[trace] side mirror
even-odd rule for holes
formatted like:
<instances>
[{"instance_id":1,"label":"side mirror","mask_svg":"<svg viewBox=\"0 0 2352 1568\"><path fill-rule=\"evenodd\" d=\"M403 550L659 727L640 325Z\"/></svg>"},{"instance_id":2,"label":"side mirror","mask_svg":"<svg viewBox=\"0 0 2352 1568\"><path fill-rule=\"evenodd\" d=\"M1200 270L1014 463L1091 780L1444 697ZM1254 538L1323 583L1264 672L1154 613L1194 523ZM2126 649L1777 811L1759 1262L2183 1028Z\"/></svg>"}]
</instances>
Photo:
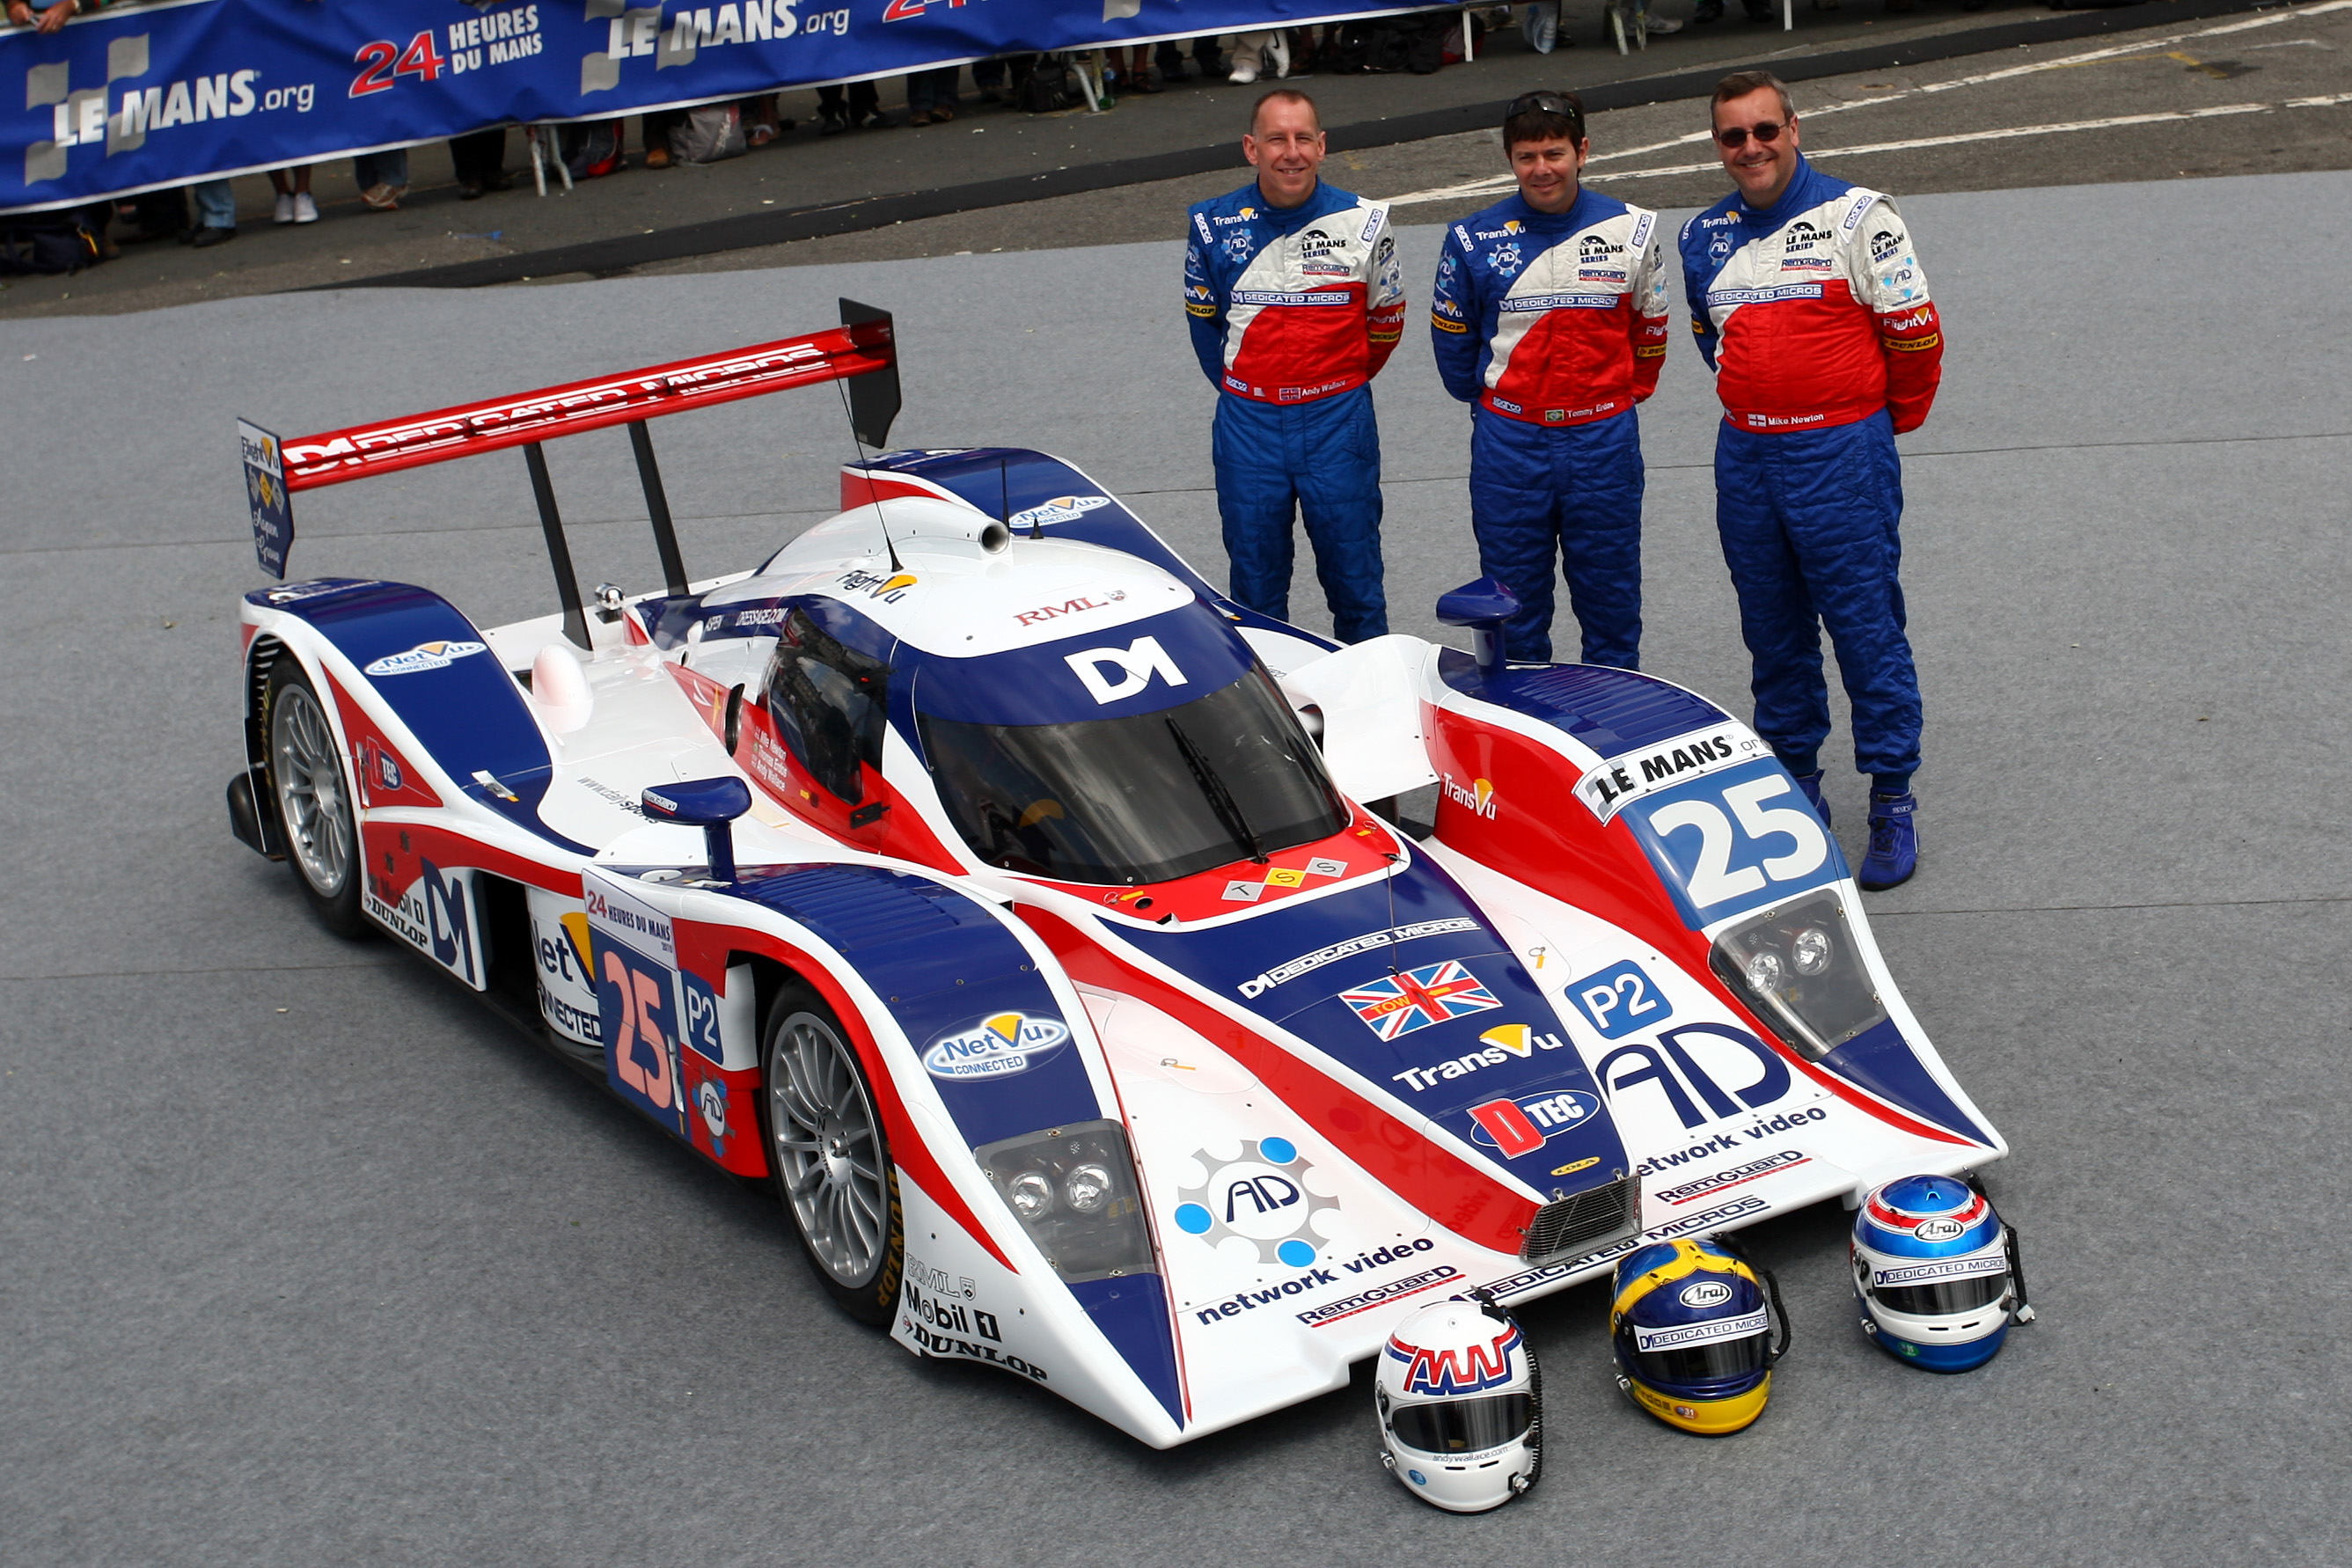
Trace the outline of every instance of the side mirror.
<instances>
[{"instance_id":1,"label":"side mirror","mask_svg":"<svg viewBox=\"0 0 2352 1568\"><path fill-rule=\"evenodd\" d=\"M752 798L749 788L740 778L722 776L646 788L640 801L647 819L701 827L704 831L709 876L714 881L731 882L737 879L730 823L750 809Z\"/></svg>"},{"instance_id":2,"label":"side mirror","mask_svg":"<svg viewBox=\"0 0 2352 1568\"><path fill-rule=\"evenodd\" d=\"M1442 624L1470 628L1473 635L1473 653L1483 676L1490 679L1500 672L1504 664L1503 626L1518 611L1520 602L1511 589L1495 577L1485 577L1449 592L1439 598L1434 614Z\"/></svg>"}]
</instances>

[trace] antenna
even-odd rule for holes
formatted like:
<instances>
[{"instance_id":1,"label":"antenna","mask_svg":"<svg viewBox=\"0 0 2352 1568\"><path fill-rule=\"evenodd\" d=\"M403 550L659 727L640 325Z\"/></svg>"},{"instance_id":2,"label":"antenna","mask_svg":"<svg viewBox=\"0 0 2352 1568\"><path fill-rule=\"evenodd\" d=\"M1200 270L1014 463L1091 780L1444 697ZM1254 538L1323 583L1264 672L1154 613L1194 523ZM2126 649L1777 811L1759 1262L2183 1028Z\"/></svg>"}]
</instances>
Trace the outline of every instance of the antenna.
<instances>
[{"instance_id":1,"label":"antenna","mask_svg":"<svg viewBox=\"0 0 2352 1568\"><path fill-rule=\"evenodd\" d=\"M895 552L895 544L888 533L887 517L879 504L879 498L866 458L864 442L857 430L856 416L852 409L845 384L836 383L840 388L845 414L850 416L853 442L858 453L858 467L865 478L869 501L876 511L892 574L902 573L904 569Z\"/></svg>"},{"instance_id":2,"label":"antenna","mask_svg":"<svg viewBox=\"0 0 2352 1568\"><path fill-rule=\"evenodd\" d=\"M1006 454L1000 450L1000 520L1010 535L1008 459ZM1032 539L1039 537L1037 521L1033 520Z\"/></svg>"}]
</instances>

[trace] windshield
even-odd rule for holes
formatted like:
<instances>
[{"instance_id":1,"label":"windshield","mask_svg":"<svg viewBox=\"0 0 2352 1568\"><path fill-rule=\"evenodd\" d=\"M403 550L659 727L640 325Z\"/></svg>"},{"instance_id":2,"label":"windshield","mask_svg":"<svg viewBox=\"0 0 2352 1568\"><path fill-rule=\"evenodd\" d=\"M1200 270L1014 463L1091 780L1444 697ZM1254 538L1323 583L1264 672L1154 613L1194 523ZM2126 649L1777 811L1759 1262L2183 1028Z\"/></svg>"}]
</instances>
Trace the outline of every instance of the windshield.
<instances>
[{"instance_id":1,"label":"windshield","mask_svg":"<svg viewBox=\"0 0 2352 1568\"><path fill-rule=\"evenodd\" d=\"M1345 827L1350 816L1317 753L1267 673L1255 667L1232 684L1186 705L1145 715L1047 725L992 725L919 716L921 734L942 800L963 837L984 862L1075 883L1156 883L1319 840Z\"/></svg>"}]
</instances>

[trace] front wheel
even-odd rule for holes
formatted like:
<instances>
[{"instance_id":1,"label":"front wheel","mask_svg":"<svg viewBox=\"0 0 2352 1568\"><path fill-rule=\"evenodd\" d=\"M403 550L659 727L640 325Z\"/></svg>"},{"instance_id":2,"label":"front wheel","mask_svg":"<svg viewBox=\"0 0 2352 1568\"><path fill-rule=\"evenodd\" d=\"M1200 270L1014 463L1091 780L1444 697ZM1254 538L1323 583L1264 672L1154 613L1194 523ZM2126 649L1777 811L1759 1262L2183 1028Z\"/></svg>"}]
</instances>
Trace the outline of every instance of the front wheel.
<instances>
[{"instance_id":1,"label":"front wheel","mask_svg":"<svg viewBox=\"0 0 2352 1568\"><path fill-rule=\"evenodd\" d=\"M361 877L354 792L323 706L299 664L290 655L280 658L270 672L268 699L268 769L289 862L318 921L333 933L350 938L362 933Z\"/></svg>"},{"instance_id":2,"label":"front wheel","mask_svg":"<svg viewBox=\"0 0 2352 1568\"><path fill-rule=\"evenodd\" d=\"M795 983L773 999L763 1035L762 1065L770 1151L779 1193L820 1281L847 1313L870 1326L886 1326L896 1305L904 1257L904 1234L895 1172L869 1086L854 1049L831 1008L811 990Z\"/></svg>"}]
</instances>

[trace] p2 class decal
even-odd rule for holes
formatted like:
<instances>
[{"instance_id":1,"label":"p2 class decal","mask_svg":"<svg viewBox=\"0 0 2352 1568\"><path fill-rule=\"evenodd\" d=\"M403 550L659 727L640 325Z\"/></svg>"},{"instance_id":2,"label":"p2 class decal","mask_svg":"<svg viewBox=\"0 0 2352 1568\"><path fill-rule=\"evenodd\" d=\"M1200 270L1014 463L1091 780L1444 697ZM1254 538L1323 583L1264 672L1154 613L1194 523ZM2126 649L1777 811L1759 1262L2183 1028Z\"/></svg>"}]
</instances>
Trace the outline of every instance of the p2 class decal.
<instances>
[{"instance_id":1,"label":"p2 class decal","mask_svg":"<svg viewBox=\"0 0 2352 1568\"><path fill-rule=\"evenodd\" d=\"M1570 1000L1604 1039L1617 1039L1643 1029L1663 1026L1675 1012L1645 969L1637 961L1626 960L1571 982L1566 989Z\"/></svg>"},{"instance_id":2,"label":"p2 class decal","mask_svg":"<svg viewBox=\"0 0 2352 1568\"><path fill-rule=\"evenodd\" d=\"M1657 870L1685 923L1694 931L1783 900L1795 893L1843 879L1848 871L1837 846L1778 761L1766 758L1727 768L1644 795L1620 813Z\"/></svg>"}]
</instances>

